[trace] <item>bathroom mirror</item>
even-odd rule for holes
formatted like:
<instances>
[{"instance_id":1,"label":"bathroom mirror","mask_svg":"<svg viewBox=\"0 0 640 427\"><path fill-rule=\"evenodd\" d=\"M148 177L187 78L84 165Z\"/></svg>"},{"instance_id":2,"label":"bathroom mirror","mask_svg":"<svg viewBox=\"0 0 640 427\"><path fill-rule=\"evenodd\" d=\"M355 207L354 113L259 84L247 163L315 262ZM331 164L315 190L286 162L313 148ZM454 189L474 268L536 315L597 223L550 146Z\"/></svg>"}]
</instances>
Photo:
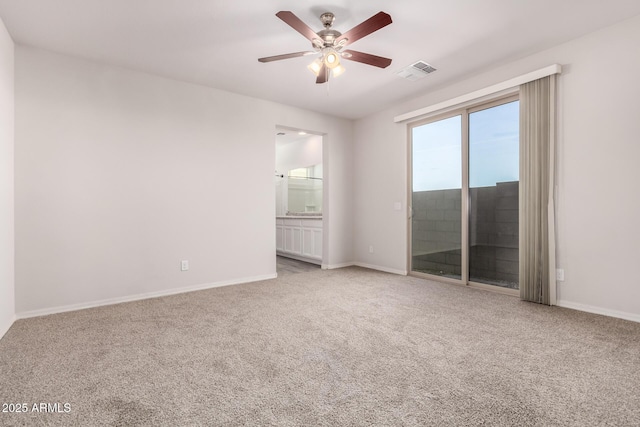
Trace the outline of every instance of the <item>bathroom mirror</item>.
<instances>
[{"instance_id":1,"label":"bathroom mirror","mask_svg":"<svg viewBox=\"0 0 640 427\"><path fill-rule=\"evenodd\" d=\"M323 188L322 164L317 164L311 166L289 170L286 177L287 185L287 210L289 215L299 213L303 213L307 214L311 213L322 214Z\"/></svg>"}]
</instances>

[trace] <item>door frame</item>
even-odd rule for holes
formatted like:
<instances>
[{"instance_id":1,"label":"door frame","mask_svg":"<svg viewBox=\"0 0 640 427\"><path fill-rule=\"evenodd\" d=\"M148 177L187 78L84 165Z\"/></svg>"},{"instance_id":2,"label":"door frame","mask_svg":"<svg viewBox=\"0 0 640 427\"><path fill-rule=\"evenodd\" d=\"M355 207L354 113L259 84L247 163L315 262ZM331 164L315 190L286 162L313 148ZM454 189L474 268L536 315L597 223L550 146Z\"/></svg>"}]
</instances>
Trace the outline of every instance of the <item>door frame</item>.
<instances>
[{"instance_id":1,"label":"door frame","mask_svg":"<svg viewBox=\"0 0 640 427\"><path fill-rule=\"evenodd\" d=\"M319 264L323 270L328 268L329 252L329 226L330 222L329 207L330 176L329 167L329 148L328 133L315 130L310 130L306 128L288 126L284 125L276 124L275 127L276 132L280 131L303 132L309 135L314 135L321 138L321 144L323 179L322 199L323 199L322 217L321 221L322 225L321 242L322 240L322 255ZM315 263L315 261L310 261L306 258L305 261Z\"/></svg>"}]
</instances>

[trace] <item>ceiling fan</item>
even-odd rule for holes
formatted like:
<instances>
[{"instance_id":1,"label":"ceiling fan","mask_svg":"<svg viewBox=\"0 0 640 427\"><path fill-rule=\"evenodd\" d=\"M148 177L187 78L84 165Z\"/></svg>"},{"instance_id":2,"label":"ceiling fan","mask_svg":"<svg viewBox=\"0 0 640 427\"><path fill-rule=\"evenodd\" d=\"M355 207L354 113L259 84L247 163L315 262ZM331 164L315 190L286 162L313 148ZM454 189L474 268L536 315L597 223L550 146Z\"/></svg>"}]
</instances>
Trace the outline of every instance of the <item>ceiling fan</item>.
<instances>
[{"instance_id":1,"label":"ceiling fan","mask_svg":"<svg viewBox=\"0 0 640 427\"><path fill-rule=\"evenodd\" d=\"M289 11L280 11L275 15L301 34L312 43L313 51L304 51L261 58L257 60L262 63L316 54L321 55L307 67L317 76L316 83L321 84L328 81L330 71L334 78L346 71L340 63L340 58L363 63L381 68L385 68L391 64L392 59L352 50L344 50L345 47L366 36L392 23L390 15L384 12L380 12L343 34L331 28L335 18L334 13L326 12L319 17L325 29L316 33L293 13Z\"/></svg>"}]
</instances>

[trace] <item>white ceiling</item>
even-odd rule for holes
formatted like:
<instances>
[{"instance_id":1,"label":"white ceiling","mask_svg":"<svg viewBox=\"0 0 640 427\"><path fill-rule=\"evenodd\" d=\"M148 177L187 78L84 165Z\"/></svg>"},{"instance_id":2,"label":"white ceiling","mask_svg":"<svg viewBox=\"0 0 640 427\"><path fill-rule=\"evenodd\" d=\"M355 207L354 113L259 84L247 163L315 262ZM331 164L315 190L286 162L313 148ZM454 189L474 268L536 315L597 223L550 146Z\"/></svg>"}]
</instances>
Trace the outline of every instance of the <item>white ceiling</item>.
<instances>
[{"instance_id":1,"label":"white ceiling","mask_svg":"<svg viewBox=\"0 0 640 427\"><path fill-rule=\"evenodd\" d=\"M487 68L552 46L614 23L640 14L640 0L411 0L337 0L313 3L294 0L221 1L215 0L0 0L0 14L15 42L189 82L195 83L347 118L359 118L405 99L482 71ZM310 49L310 43L274 15L281 10L290 10L316 31L322 29L318 16L329 10L337 16L333 27L343 33L381 10L392 15L392 24L350 45L353 49L391 58L393 62L386 70L350 61L343 61L348 72L324 85L315 85L315 77L306 68L312 57L304 57L269 63L259 63L256 58ZM401 79L394 73L417 60L424 60L439 70L416 82Z\"/></svg>"}]
</instances>

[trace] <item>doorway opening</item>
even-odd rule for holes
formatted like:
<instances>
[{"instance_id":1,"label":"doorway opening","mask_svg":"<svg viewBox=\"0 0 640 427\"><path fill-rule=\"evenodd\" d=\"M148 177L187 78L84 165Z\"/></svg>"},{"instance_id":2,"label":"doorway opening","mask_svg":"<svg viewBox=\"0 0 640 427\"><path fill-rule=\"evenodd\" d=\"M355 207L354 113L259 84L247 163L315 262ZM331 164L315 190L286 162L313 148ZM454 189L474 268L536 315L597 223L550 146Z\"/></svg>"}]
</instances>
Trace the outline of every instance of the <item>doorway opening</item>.
<instances>
[{"instance_id":1,"label":"doorway opening","mask_svg":"<svg viewBox=\"0 0 640 427\"><path fill-rule=\"evenodd\" d=\"M323 151L323 135L314 132L277 126L276 130L275 145L275 186L276 256L281 257L276 266L284 266L292 264L284 262L283 258L295 260L319 266L323 264L324 232L325 181Z\"/></svg>"}]
</instances>

